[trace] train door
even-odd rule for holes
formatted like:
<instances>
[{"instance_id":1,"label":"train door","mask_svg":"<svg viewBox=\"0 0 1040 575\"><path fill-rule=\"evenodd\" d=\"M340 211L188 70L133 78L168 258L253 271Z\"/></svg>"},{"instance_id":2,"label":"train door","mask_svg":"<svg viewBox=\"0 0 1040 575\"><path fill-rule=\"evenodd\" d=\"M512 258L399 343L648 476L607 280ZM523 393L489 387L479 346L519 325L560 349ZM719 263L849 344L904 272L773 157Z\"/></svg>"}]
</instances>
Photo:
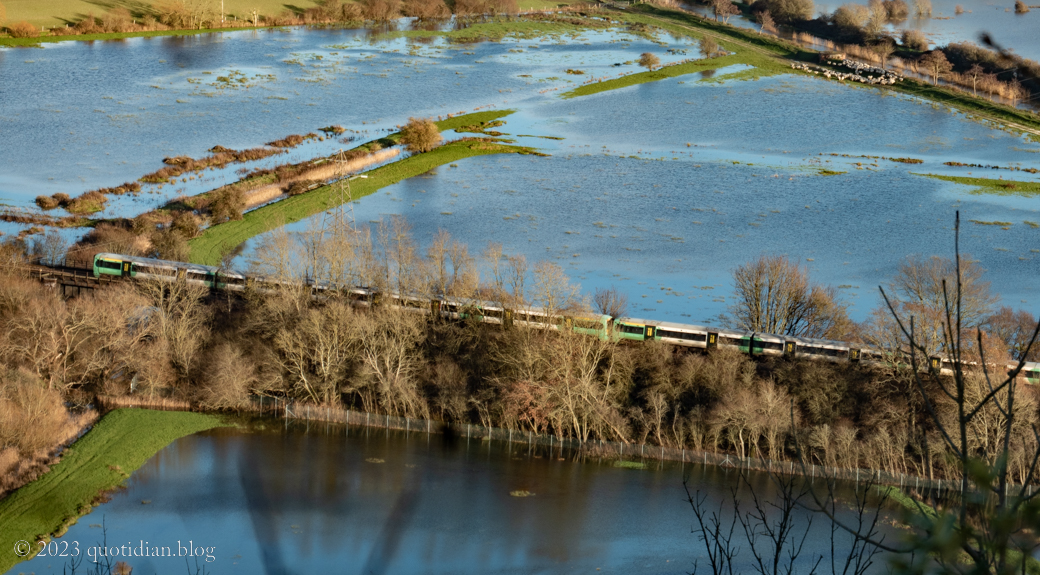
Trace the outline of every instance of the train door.
<instances>
[{"instance_id":1,"label":"train door","mask_svg":"<svg viewBox=\"0 0 1040 575\"><path fill-rule=\"evenodd\" d=\"M131 270L132 262L127 261L123 261L121 268L121 277L131 277Z\"/></svg>"}]
</instances>

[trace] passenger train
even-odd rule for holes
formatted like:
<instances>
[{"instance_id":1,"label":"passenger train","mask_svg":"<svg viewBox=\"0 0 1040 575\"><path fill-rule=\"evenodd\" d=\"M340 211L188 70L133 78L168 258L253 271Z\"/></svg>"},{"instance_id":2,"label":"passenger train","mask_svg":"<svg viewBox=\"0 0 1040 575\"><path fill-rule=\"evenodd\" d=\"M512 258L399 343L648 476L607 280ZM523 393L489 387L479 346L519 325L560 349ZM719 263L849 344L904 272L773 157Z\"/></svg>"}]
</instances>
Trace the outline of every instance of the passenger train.
<instances>
[{"instance_id":1,"label":"passenger train","mask_svg":"<svg viewBox=\"0 0 1040 575\"><path fill-rule=\"evenodd\" d=\"M526 326L545 329L565 329L606 340L660 341L680 346L705 349L718 348L732 348L748 354L805 358L819 360L876 363L888 361L882 351L843 342L803 337L786 336L627 317L615 318L608 315L552 317L540 308L509 309L481 302L440 298L430 299L397 294L381 294L368 288L354 287L345 288L316 282L307 282L316 295L332 290L344 292L359 305L385 305L457 319L474 318L485 323ZM181 280L215 289L244 290L247 286L262 289L283 284L280 280L244 274L209 266L108 253L97 253L93 261L93 276L109 275L167 281ZM1031 383L1040 383L1040 362L1027 362L1019 376ZM948 358L930 357L928 366L945 374L953 373L952 363ZM1018 364L1008 364L1007 369L1012 370Z\"/></svg>"}]
</instances>

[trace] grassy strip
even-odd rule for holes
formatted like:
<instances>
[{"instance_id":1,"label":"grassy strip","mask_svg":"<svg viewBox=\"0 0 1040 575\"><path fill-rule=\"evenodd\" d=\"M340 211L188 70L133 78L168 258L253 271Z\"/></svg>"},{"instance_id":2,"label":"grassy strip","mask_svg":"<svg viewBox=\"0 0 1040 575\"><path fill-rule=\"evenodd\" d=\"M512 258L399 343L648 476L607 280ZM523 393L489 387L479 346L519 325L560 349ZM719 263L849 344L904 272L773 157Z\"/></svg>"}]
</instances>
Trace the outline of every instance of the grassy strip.
<instances>
[{"instance_id":1,"label":"grassy strip","mask_svg":"<svg viewBox=\"0 0 1040 575\"><path fill-rule=\"evenodd\" d=\"M234 220L208 228L204 233L189 242L191 250L190 261L206 265L219 265L222 249L236 246L253 237L281 226L299 221L310 216L339 205L340 195L333 185L326 185L306 193L269 204L247 213L241 220ZM351 195L355 200L373 193L384 187L427 172L438 166L474 156L503 153L535 153L531 148L483 142L462 141L446 144L426 153L413 155L397 162L382 166L366 173L369 178L357 180L351 184Z\"/></svg>"},{"instance_id":2,"label":"grassy strip","mask_svg":"<svg viewBox=\"0 0 1040 575\"><path fill-rule=\"evenodd\" d=\"M911 174L966 185L973 186L972 194L990 194L1032 196L1040 194L1040 182L1027 182L1011 180L939 175L928 173L917 173L911 172Z\"/></svg>"},{"instance_id":3,"label":"grassy strip","mask_svg":"<svg viewBox=\"0 0 1040 575\"><path fill-rule=\"evenodd\" d=\"M0 538L4 551L0 555L0 573L6 572L20 560L12 551L15 541L23 540L31 542L54 533L62 534L78 517L90 512L92 503L98 495L119 485L157 452L178 438L223 425L217 416L186 412L173 412L136 409L120 409L109 413L96 424L92 430L66 450L60 462L41 478L21 488L0 503Z\"/></svg>"},{"instance_id":4,"label":"grassy strip","mask_svg":"<svg viewBox=\"0 0 1040 575\"><path fill-rule=\"evenodd\" d=\"M236 246L253 237L289 223L295 222L338 205L341 197L333 186L325 185L309 192L266 205L245 214L241 220L234 220L208 228L198 237L188 242L191 249L190 261L208 265L218 265L222 249ZM384 187L429 171L435 167L473 156L503 153L536 154L532 148L477 141L459 141L446 144L424 154L416 154L367 172L368 179L360 179L351 184L351 195L355 199L369 195ZM482 112L455 117L436 122L442 131L495 120L512 113L512 110ZM399 134L395 133L383 139L392 143L399 140Z\"/></svg>"},{"instance_id":5,"label":"grassy strip","mask_svg":"<svg viewBox=\"0 0 1040 575\"><path fill-rule=\"evenodd\" d=\"M705 79L711 81L720 80L756 78L785 72L785 68L777 62L765 57L752 53L738 53L711 59L703 59L660 68L656 70L631 74L614 79L580 86L560 95L565 99L585 96L601 92L705 71L718 69L735 64L744 64L753 66L753 68L719 76L715 78Z\"/></svg>"},{"instance_id":6,"label":"grassy strip","mask_svg":"<svg viewBox=\"0 0 1040 575\"><path fill-rule=\"evenodd\" d=\"M778 57L806 62L817 62L819 53L787 41L753 31L707 20L693 15L660 8L647 4L639 4L630 10L634 13L625 15L628 20L638 20L638 13L655 17L644 19L645 23L658 26L674 33L695 37L690 31L678 26L668 25L666 20L730 38L769 52ZM1000 121L1016 124L1040 131L1040 117L1033 113L1002 104L992 102L983 98L977 98L949 87L937 86L915 79L907 78L886 88L950 106L968 114L975 113ZM736 50L724 42L719 43L730 52ZM1040 137L1032 133L1031 140L1040 141ZM1014 130L1017 126L1011 125L1010 129ZM787 70L789 74L795 71Z\"/></svg>"},{"instance_id":7,"label":"grassy strip","mask_svg":"<svg viewBox=\"0 0 1040 575\"><path fill-rule=\"evenodd\" d=\"M232 28L217 28L182 30L144 31L137 32L109 33L56 36L43 36L32 38L0 38L0 46L21 47L37 47L44 43L50 43L72 41L118 40L139 37L180 36L187 36L210 33L248 31L265 29L265 27L254 28L248 27L236 27Z\"/></svg>"}]
</instances>

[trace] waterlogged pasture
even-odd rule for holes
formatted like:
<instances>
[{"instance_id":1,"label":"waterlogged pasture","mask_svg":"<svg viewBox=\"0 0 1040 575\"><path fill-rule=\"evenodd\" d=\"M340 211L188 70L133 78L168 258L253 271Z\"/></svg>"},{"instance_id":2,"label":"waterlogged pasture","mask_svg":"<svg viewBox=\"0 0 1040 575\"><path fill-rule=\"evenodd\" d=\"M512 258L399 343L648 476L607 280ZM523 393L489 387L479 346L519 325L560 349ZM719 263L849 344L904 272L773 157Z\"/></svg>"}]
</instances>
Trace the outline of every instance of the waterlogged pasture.
<instances>
[{"instance_id":1,"label":"waterlogged pasture","mask_svg":"<svg viewBox=\"0 0 1040 575\"><path fill-rule=\"evenodd\" d=\"M739 479L736 471L674 463L619 466L613 460L575 459L574 453L518 443L458 439L446 442L445 436L314 425L282 430L276 420L270 430L227 430L204 433L178 440L155 456L128 480L127 487L70 528L62 540L78 541L85 550L101 542L103 520L109 546L148 541L150 545L212 547L212 561L200 560L206 571L233 574L276 573L420 573L491 574L582 572L675 574L688 573L707 560L702 545L690 531L695 519L684 499L683 476L690 476L691 488L707 494L710 508L726 498ZM129 558L135 572L166 573L184 569L184 558ZM830 532L817 518L802 557L829 552ZM9 572L62 572L61 560L39 557ZM762 497L772 497L768 478L754 473L750 479ZM804 530L805 515L800 511L795 518ZM736 566L750 571L753 558ZM797 563L799 570L812 568L808 560Z\"/></svg>"},{"instance_id":2,"label":"waterlogged pasture","mask_svg":"<svg viewBox=\"0 0 1040 575\"><path fill-rule=\"evenodd\" d=\"M66 42L33 49L0 49L0 134L19 145L5 147L5 160L0 167L0 203L28 208L37 195L63 192L71 195L132 180L161 167L164 156L203 156L215 144L236 149L255 147L290 134L305 134L336 123L350 129L343 137L309 142L288 153L253 164L249 168L307 159L383 135L412 116L440 116L489 107L514 107L529 99L545 99L594 77L634 71L640 53L650 51L668 63L682 58L665 52L671 46L688 47L687 42L664 37L658 43L620 31L557 32L541 38L453 45L443 38L421 39L393 38L378 30L285 29L99 42ZM147 186L138 198L111 198L104 215L132 215L182 194L194 194L235 180L239 164L173 185ZM586 75L567 75L566 69L581 69Z\"/></svg>"},{"instance_id":3,"label":"waterlogged pasture","mask_svg":"<svg viewBox=\"0 0 1040 575\"><path fill-rule=\"evenodd\" d=\"M854 319L863 320L879 301L877 286L892 277L902 257L911 253L952 256L954 211L960 209L964 223L961 246L989 271L987 278L1008 305L1029 308L1037 303L1032 281L1037 271L1040 238L1040 204L1035 196L978 194L974 187L918 176L915 172L1040 181L1027 171L949 167L946 161L1025 168L1038 166L1040 145L1015 135L993 129L919 100L786 75L752 81L724 82L692 75L569 100L538 103L509 116L502 132L563 137L559 140L519 137L518 143L540 147L552 157L474 157L389 187L356 203L355 220L369 225L394 213L406 216L421 244L443 227L478 253L488 241L503 243L507 252L558 262L587 293L614 284L630 296L630 315L712 324L731 302L731 269L764 253L783 254L810 267L814 279L839 287ZM319 216L289 227L301 232L321 223ZM1007 227L972 224L969 220L1012 222ZM882 158L921 159L921 163L907 164Z\"/></svg>"}]
</instances>

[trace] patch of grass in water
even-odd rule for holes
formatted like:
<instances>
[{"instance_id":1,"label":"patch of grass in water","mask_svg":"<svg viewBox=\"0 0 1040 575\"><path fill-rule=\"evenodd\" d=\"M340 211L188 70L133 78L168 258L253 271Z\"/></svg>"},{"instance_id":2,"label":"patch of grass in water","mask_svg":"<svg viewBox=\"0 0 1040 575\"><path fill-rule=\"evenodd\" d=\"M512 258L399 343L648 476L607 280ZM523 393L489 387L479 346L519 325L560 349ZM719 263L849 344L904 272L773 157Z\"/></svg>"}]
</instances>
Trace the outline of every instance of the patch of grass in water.
<instances>
[{"instance_id":1,"label":"patch of grass in water","mask_svg":"<svg viewBox=\"0 0 1040 575\"><path fill-rule=\"evenodd\" d=\"M971 222L980 225L1000 226L1007 230L1013 224L1012 222L990 221L984 221L972 219Z\"/></svg>"},{"instance_id":2,"label":"patch of grass in water","mask_svg":"<svg viewBox=\"0 0 1040 575\"><path fill-rule=\"evenodd\" d=\"M1040 182L1029 182L998 179L939 175L928 173L914 173L910 174L976 187L970 193L977 194L988 194L1034 196L1040 194Z\"/></svg>"},{"instance_id":3,"label":"patch of grass in water","mask_svg":"<svg viewBox=\"0 0 1040 575\"><path fill-rule=\"evenodd\" d=\"M623 468L630 469L646 469L647 467L645 463L633 461L616 461L613 463L613 467Z\"/></svg>"},{"instance_id":4,"label":"patch of grass in water","mask_svg":"<svg viewBox=\"0 0 1040 575\"><path fill-rule=\"evenodd\" d=\"M846 171L838 171L826 169L822 169L818 171L818 175L825 176L832 176L839 175L847 173Z\"/></svg>"}]
</instances>

